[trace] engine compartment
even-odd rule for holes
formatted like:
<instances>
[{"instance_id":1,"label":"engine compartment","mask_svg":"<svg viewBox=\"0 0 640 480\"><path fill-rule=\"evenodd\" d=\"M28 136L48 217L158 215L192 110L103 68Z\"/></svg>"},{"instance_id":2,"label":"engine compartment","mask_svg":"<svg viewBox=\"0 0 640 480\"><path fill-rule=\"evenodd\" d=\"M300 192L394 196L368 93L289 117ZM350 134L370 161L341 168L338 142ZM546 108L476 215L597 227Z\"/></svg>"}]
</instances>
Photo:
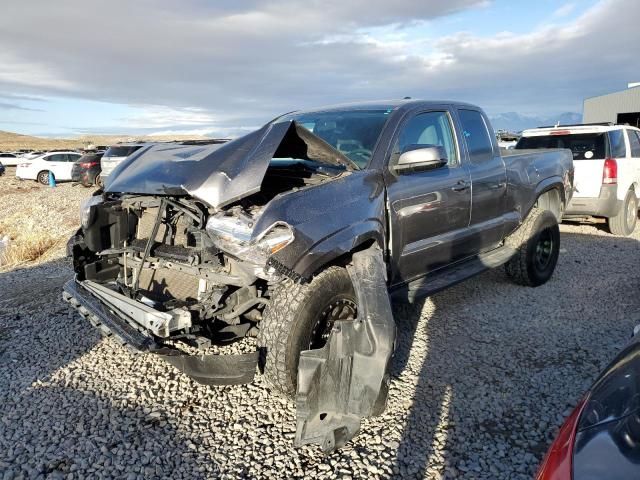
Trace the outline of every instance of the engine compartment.
<instances>
[{"instance_id":1,"label":"engine compartment","mask_svg":"<svg viewBox=\"0 0 640 480\"><path fill-rule=\"evenodd\" d=\"M229 341L257 334L256 326L268 301L270 287L285 278L267 264L268 255L276 248L283 248L294 239L291 226L274 224L272 229L257 235L251 230L269 202L277 196L317 185L342 174L342 169L324 169L304 161L286 159L273 161L264 177L260 191L242 199L224 209L216 210L191 197L124 194L104 194L85 208L83 224L70 248L78 281L96 284L160 312L188 312L191 321L179 323L182 327L170 333L172 337L199 338L200 343Z\"/></svg>"}]
</instances>

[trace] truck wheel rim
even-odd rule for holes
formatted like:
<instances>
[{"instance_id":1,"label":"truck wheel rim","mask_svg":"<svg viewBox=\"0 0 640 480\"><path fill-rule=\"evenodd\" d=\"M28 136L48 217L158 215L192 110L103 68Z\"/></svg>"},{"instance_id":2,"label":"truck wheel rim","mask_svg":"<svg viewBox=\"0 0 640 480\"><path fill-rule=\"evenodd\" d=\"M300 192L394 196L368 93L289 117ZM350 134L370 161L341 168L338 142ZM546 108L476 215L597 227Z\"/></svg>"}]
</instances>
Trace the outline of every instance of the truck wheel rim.
<instances>
[{"instance_id":1,"label":"truck wheel rim","mask_svg":"<svg viewBox=\"0 0 640 480\"><path fill-rule=\"evenodd\" d=\"M545 229L540 233L536 247L535 258L535 263L539 271L544 271L549 266L553 254L554 242L550 229Z\"/></svg>"},{"instance_id":2,"label":"truck wheel rim","mask_svg":"<svg viewBox=\"0 0 640 480\"><path fill-rule=\"evenodd\" d=\"M349 299L340 299L330 303L320 314L316 320L310 338L309 349L313 349L322 348L326 343L336 320L354 320L356 316L356 303Z\"/></svg>"}]
</instances>

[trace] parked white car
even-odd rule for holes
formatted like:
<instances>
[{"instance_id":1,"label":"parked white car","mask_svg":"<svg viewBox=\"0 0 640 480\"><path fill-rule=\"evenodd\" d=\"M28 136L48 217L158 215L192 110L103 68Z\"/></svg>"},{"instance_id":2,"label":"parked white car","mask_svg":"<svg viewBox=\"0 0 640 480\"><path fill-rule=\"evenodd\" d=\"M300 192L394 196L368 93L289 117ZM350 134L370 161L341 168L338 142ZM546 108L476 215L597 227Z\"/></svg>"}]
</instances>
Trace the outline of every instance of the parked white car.
<instances>
[{"instance_id":1,"label":"parked white car","mask_svg":"<svg viewBox=\"0 0 640 480\"><path fill-rule=\"evenodd\" d=\"M565 218L603 217L607 219L609 229L613 234L627 236L633 232L637 224L638 212L638 200L640 196L640 129L631 126L607 123L535 128L524 131L515 149L566 148L572 150L575 170L573 198L568 205L564 215Z\"/></svg>"},{"instance_id":2,"label":"parked white car","mask_svg":"<svg viewBox=\"0 0 640 480\"><path fill-rule=\"evenodd\" d=\"M12 153L8 152L3 152L1 153L0 154L0 163L1 161L4 166L16 166L20 163L21 159L19 155L19 154Z\"/></svg>"},{"instance_id":3,"label":"parked white car","mask_svg":"<svg viewBox=\"0 0 640 480\"><path fill-rule=\"evenodd\" d=\"M71 173L74 162L80 158L81 154L71 151L58 151L47 153L19 164L16 170L16 178L35 180L43 184L48 184L50 171L53 175L56 181L70 181L72 178Z\"/></svg>"}]
</instances>

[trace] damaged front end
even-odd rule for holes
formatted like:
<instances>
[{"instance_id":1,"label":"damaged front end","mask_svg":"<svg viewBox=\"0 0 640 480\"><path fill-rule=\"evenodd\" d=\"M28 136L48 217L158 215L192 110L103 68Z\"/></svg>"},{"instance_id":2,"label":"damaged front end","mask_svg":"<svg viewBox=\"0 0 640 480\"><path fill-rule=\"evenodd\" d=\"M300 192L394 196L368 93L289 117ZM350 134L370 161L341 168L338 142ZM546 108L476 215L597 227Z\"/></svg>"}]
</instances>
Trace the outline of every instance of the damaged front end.
<instances>
[{"instance_id":1,"label":"damaged front end","mask_svg":"<svg viewBox=\"0 0 640 480\"><path fill-rule=\"evenodd\" d=\"M258 357L256 349L237 358L206 355L213 347L256 336L263 309L269 301L269 289L286 278L303 279L273 257L296 240L294 228L285 221L276 219L265 225L262 216L270 201L279 196L306 189L347 174L352 166L346 157L298 124L292 121L269 124L257 131L224 145L157 145L134 154L113 172L103 194L91 198L83 204L81 214L82 227L69 242L68 253L72 257L76 278L65 287L65 298L104 332L116 336L135 350L160 354L181 370L206 384L246 383L253 379Z\"/></svg>"},{"instance_id":2,"label":"damaged front end","mask_svg":"<svg viewBox=\"0 0 640 480\"><path fill-rule=\"evenodd\" d=\"M278 282L278 278L266 272L264 259L276 238L275 249L293 240L292 235L282 240L279 228L264 233L259 239L238 243L234 255L222 250L220 246L228 247L231 241L202 204L185 198L126 195L116 196L106 194L98 200L93 200L83 207L83 228L69 241L68 248L73 260L76 277L65 286L65 298L107 335L113 335L135 351L160 354L169 362L202 383L211 384L247 383L253 379L258 357L257 351L234 356L208 355L211 346L224 344L255 335L255 327L268 300L266 293L269 281ZM230 215L230 222L242 223L238 218Z\"/></svg>"}]
</instances>

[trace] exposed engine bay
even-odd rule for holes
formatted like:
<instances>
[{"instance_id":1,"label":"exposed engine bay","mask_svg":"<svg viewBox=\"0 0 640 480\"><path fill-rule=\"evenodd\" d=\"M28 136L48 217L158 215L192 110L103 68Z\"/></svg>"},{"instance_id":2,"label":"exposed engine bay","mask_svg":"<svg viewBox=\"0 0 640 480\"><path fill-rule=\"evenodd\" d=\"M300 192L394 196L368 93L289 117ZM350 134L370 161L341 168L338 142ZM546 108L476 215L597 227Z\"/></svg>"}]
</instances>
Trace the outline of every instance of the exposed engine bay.
<instances>
[{"instance_id":1,"label":"exposed engine bay","mask_svg":"<svg viewBox=\"0 0 640 480\"><path fill-rule=\"evenodd\" d=\"M283 275L266 264L270 256L293 242L296 237L292 227L282 222L276 222L262 232L254 232L253 227L270 200L283 193L313 186L343 174L345 170L320 167L310 162L287 159L273 161L266 174L260 191L221 210L212 209L200 201L184 196L156 196L125 194L105 194L93 197L82 207L82 241L73 245L74 268L78 281L109 305L115 305L159 338L183 339L191 344L206 345L210 342L227 342L247 336L255 336L257 323L268 300L270 286L283 280Z\"/></svg>"}]
</instances>

